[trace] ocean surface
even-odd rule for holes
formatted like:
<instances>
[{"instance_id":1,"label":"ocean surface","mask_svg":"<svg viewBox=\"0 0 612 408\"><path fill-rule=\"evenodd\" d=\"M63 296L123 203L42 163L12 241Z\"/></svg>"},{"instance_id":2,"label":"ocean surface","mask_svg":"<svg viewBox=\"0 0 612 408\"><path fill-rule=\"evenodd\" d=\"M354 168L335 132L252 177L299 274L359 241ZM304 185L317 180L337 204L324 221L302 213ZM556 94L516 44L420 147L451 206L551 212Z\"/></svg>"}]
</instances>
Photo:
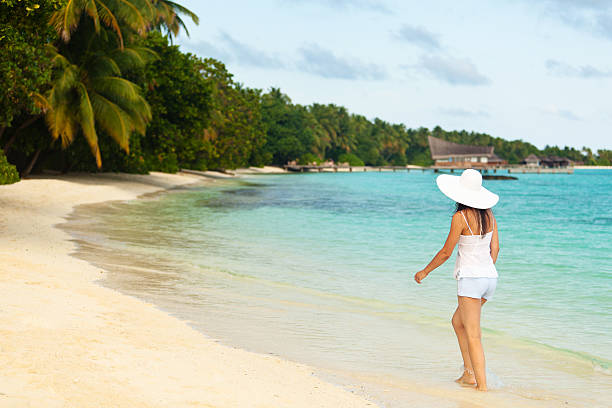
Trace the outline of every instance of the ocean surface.
<instances>
[{"instance_id":1,"label":"ocean surface","mask_svg":"<svg viewBox=\"0 0 612 408\"><path fill-rule=\"evenodd\" d=\"M461 359L450 321L456 305L456 282L452 277L454 256L418 286L412 276L427 264L443 244L449 229L454 204L437 190L433 172L331 173L253 176L238 180L218 181L211 186L187 188L134 201L79 207L65 226L80 244L76 255L109 271L102 284L151 302L225 344L291 359L316 367L314 373L364 395L385 407L417 406L464 407L474 391L459 388L452 380L460 374ZM574 174L523 174L516 180L485 181L485 186L502 197L494 210L499 226L501 252L497 264L500 277L495 297L483 307L482 325L491 394L514 403L509 406L612 407L612 170L576 170Z\"/></svg>"}]
</instances>

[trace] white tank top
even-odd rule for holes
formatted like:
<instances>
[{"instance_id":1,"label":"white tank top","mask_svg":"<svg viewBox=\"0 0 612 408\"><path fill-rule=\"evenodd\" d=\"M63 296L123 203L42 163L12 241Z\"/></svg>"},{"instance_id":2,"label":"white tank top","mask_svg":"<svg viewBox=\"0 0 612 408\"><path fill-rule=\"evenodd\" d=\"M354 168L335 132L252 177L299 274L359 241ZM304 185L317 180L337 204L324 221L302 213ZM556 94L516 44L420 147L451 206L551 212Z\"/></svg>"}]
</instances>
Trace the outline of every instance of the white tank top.
<instances>
[{"instance_id":1,"label":"white tank top","mask_svg":"<svg viewBox=\"0 0 612 408\"><path fill-rule=\"evenodd\" d=\"M490 254L490 245L493 231L482 235L474 235L464 214L461 212L472 235L461 235L458 244L458 252L454 272L455 279L466 278L466 277L473 278L480 277L497 278L498 274Z\"/></svg>"}]
</instances>

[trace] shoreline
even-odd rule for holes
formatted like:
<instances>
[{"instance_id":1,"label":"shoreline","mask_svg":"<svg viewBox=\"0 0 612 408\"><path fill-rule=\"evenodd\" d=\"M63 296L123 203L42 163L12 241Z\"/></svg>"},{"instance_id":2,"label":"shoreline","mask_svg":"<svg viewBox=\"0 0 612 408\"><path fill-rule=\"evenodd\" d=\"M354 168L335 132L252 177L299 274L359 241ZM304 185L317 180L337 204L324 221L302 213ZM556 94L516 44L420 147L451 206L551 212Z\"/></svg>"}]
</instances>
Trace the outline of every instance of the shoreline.
<instances>
[{"instance_id":1,"label":"shoreline","mask_svg":"<svg viewBox=\"0 0 612 408\"><path fill-rule=\"evenodd\" d=\"M574 169L583 170L599 170L603 169L607 170L612 169L612 166L603 166L595 165L591 166L583 165L576 165L578 166L574 166L573 165Z\"/></svg>"},{"instance_id":2,"label":"shoreline","mask_svg":"<svg viewBox=\"0 0 612 408\"><path fill-rule=\"evenodd\" d=\"M132 200L143 195L187 186L194 183L207 184L215 181L187 174L152 173L148 175L105 174L90 175L84 174L35 178L0 187L0 202L4 210L0 222L0 252L3 256L0 310L2 314L0 349L3 359L0 375L0 406L156 407L181 406L214 407L275 406L308 407L363 407L375 404L341 387L319 379L308 366L272 356L258 354L221 344L151 304L96 284L105 272L71 255L76 247L69 234L58 228L77 205Z\"/></svg>"}]
</instances>

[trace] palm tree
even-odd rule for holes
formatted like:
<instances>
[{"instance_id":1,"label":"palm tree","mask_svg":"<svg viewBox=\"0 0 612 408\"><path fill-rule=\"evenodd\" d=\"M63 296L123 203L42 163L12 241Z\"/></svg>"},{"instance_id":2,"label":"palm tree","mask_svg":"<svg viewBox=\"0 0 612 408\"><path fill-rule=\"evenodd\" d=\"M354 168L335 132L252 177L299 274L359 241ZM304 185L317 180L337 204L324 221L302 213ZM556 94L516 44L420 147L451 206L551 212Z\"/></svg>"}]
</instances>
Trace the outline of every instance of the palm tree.
<instances>
[{"instance_id":1,"label":"palm tree","mask_svg":"<svg viewBox=\"0 0 612 408\"><path fill-rule=\"evenodd\" d=\"M165 29L170 39L178 34L181 28L185 31L186 35L189 36L189 32L184 22L178 14L183 14L191 18L196 25L199 24L199 19L197 15L188 9L170 0L151 0L153 6L157 12L156 28L160 30Z\"/></svg>"},{"instance_id":2,"label":"palm tree","mask_svg":"<svg viewBox=\"0 0 612 408\"><path fill-rule=\"evenodd\" d=\"M67 43L71 40L73 33L79 25L84 14L89 16L94 25L96 34L100 33L101 25L111 29L117 36L121 48L124 44L124 30L128 28L142 36L155 18L155 12L149 0L68 0L65 6L53 13L50 23L55 29L62 40Z\"/></svg>"},{"instance_id":3,"label":"palm tree","mask_svg":"<svg viewBox=\"0 0 612 408\"><path fill-rule=\"evenodd\" d=\"M85 137L95 158L97 166L101 167L102 162L98 142L98 131L103 131L112 137L125 151L129 153L129 136L134 131L144 135L147 123L151 118L150 108L135 84L122 77L125 71L145 64L155 53L143 47L130 46L134 39L152 29L165 29L169 35L177 35L181 26L186 30L185 24L178 14L187 14L197 25L198 17L185 7L168 0L68 0L65 6L52 15L50 22L62 40L56 47L48 46L54 65L54 75L51 89L45 95L45 101L48 106L45 116L53 140L60 139L63 148L68 146L80 131ZM83 19L85 15L90 19Z\"/></svg>"},{"instance_id":4,"label":"palm tree","mask_svg":"<svg viewBox=\"0 0 612 408\"><path fill-rule=\"evenodd\" d=\"M122 77L124 71L143 65L154 57L154 53L147 48L131 46L117 47L110 49L109 45L113 40L111 35L106 31L100 36L107 41L85 35L77 37L89 41L74 41L59 48L48 46L54 66L52 88L44 95L49 105L45 117L53 140L60 139L63 147L67 147L81 130L86 139L96 160L97 166L101 167L101 159L97 135L99 131L105 132L115 140L124 151L129 152L129 136L134 131L144 135L147 123L151 118L150 107L141 94L137 85ZM79 31L88 31L80 27Z\"/></svg>"},{"instance_id":5,"label":"palm tree","mask_svg":"<svg viewBox=\"0 0 612 408\"><path fill-rule=\"evenodd\" d=\"M69 42L80 23L83 15L89 16L94 26L97 35L103 26L113 31L117 37L120 47L124 46L126 35L133 34L142 36L152 29L165 29L169 36L177 35L181 27L189 34L184 22L178 14L188 15L197 25L200 21L195 13L177 3L167 0L68 0L65 6L54 13L51 18L50 23L56 30L61 39L65 42Z\"/></svg>"},{"instance_id":6,"label":"palm tree","mask_svg":"<svg viewBox=\"0 0 612 408\"><path fill-rule=\"evenodd\" d=\"M325 136L321 138L322 143L328 146L329 153L333 155L342 152L350 152L355 150L355 141L351 138L350 131L350 118L345 107L339 107L333 104L323 105L316 103L309 107L310 111L316 118L323 129Z\"/></svg>"}]
</instances>

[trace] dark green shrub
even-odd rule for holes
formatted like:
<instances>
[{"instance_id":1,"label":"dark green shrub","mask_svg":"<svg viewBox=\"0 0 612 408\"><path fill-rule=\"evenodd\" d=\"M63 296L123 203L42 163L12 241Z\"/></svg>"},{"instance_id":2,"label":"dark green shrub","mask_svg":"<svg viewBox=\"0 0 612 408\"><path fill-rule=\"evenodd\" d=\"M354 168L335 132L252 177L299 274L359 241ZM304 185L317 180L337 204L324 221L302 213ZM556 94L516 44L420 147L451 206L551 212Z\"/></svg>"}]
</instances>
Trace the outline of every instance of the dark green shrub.
<instances>
[{"instance_id":1,"label":"dark green shrub","mask_svg":"<svg viewBox=\"0 0 612 408\"><path fill-rule=\"evenodd\" d=\"M11 184L20 181L19 175L17 171L15 166L9 163L8 162L3 152L0 149L0 184Z\"/></svg>"},{"instance_id":2,"label":"dark green shrub","mask_svg":"<svg viewBox=\"0 0 612 408\"><path fill-rule=\"evenodd\" d=\"M338 159L338 163L347 163L351 166L364 166L364 162L359 157L352 153L344 153L339 155Z\"/></svg>"},{"instance_id":3,"label":"dark green shrub","mask_svg":"<svg viewBox=\"0 0 612 408\"><path fill-rule=\"evenodd\" d=\"M321 164L322 160L320 157L318 157L311 153L307 153L305 154L299 158L298 163L298 164L303 165L307 165L311 163Z\"/></svg>"}]
</instances>

